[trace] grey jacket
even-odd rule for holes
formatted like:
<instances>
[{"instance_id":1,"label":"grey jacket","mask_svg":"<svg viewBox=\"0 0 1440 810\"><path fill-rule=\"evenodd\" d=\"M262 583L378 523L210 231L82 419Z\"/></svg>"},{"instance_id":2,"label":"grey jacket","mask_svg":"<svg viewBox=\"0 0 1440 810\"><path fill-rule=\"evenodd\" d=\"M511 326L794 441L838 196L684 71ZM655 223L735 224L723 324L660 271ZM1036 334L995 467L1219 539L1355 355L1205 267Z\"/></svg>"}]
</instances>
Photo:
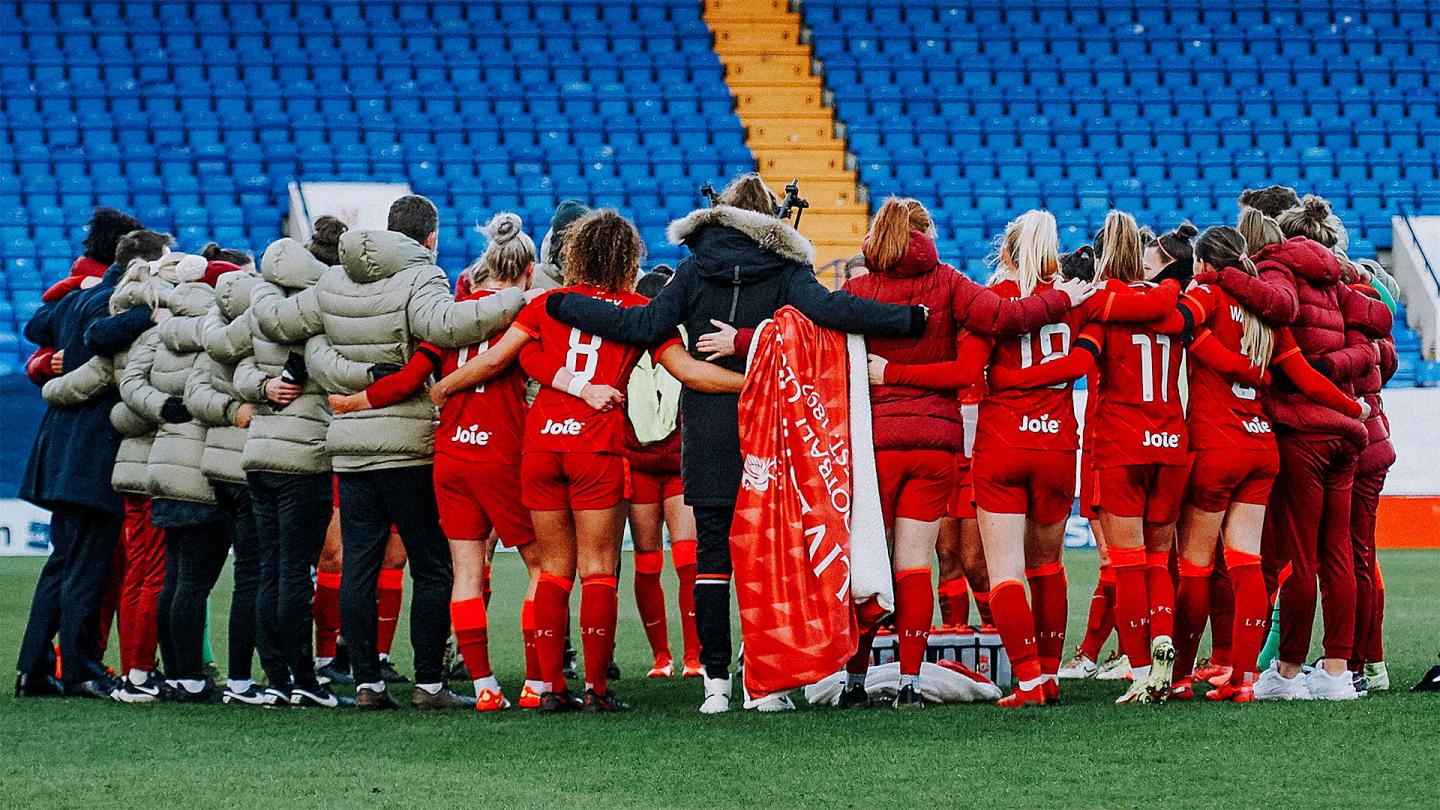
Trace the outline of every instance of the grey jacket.
<instances>
[{"instance_id":1,"label":"grey jacket","mask_svg":"<svg viewBox=\"0 0 1440 810\"><path fill-rule=\"evenodd\" d=\"M189 282L177 286L167 297L172 316L146 337L145 344L154 344L154 355L146 375L141 377L141 366L134 358L127 366L122 385L122 398L126 387L131 389L131 398L143 401L152 412L158 411L170 397L183 398L187 382L196 360L204 354L201 333L204 318L216 300L214 288L199 282ZM211 504L215 501L212 488L200 471L208 428L202 421L194 418L185 422L175 423L161 422L150 451L147 475L151 497Z\"/></svg>"},{"instance_id":2,"label":"grey jacket","mask_svg":"<svg viewBox=\"0 0 1440 810\"><path fill-rule=\"evenodd\" d=\"M123 398L112 407L109 414L110 423L122 437L111 479L112 488L118 492L142 495L148 495L148 460L152 443L160 420L158 409L152 416L140 413L125 402ZM121 390L122 377L131 358L139 354L144 356L147 367L153 358L153 349L140 349L146 338L143 334L131 346L116 353L113 357L95 356L79 367L47 382L41 392L47 404L59 407L74 407L90 400L112 387ZM144 284L132 283L118 287L112 296L111 312L121 312L138 305L146 305ZM155 333L153 326L145 335Z\"/></svg>"},{"instance_id":3,"label":"grey jacket","mask_svg":"<svg viewBox=\"0 0 1440 810\"><path fill-rule=\"evenodd\" d=\"M328 268L299 242L287 237L269 245L261 260L262 278L252 286L250 309L241 320L249 324L252 346L251 356L238 360L231 382L242 400L256 404L241 460L245 472L270 472L297 475L330 473L331 462L324 443L331 416L325 397L313 375L304 383L302 395L283 409L275 409L266 398L264 387L268 380L280 376L291 353L303 357L309 332L300 307L300 298L313 299L311 289Z\"/></svg>"},{"instance_id":4,"label":"grey jacket","mask_svg":"<svg viewBox=\"0 0 1440 810\"><path fill-rule=\"evenodd\" d=\"M456 302L444 273L436 266L433 252L406 236L392 231L349 231L341 237L339 249L342 266L328 270L310 294L295 297L300 309L287 321L310 328L306 357L310 373L328 393L353 393L371 384L370 367L378 363L405 364L420 340L445 348L478 343L507 327L525 303L521 290L509 289L478 299ZM397 405L335 416L326 439L336 471L355 471L419 465L431 463L436 413L424 391Z\"/></svg>"},{"instance_id":5,"label":"grey jacket","mask_svg":"<svg viewBox=\"0 0 1440 810\"><path fill-rule=\"evenodd\" d=\"M192 416L208 427L200 469L207 479L243 484L246 480L242 459L248 431L235 425L236 416L244 401L234 384L234 375L237 363L252 353L253 345L249 320L245 317L256 277L244 272L230 272L219 277L216 286L217 302L205 316L202 325L202 341L205 351L197 358L186 383L184 401Z\"/></svg>"}]
</instances>

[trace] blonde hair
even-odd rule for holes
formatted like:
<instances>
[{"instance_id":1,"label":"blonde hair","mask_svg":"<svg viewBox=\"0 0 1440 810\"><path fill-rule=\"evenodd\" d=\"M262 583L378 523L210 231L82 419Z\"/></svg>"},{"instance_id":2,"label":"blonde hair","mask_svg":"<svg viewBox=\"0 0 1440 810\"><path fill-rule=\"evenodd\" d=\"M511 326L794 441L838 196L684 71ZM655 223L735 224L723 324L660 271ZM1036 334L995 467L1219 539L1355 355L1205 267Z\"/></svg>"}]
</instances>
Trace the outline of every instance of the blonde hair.
<instances>
[{"instance_id":1,"label":"blonde hair","mask_svg":"<svg viewBox=\"0 0 1440 810\"><path fill-rule=\"evenodd\" d=\"M1283 212L1277 219L1277 223L1285 236L1290 237L1301 236L1312 240L1327 248L1333 248L1339 240L1339 222L1332 215L1330 202L1316 195L1307 195L1301 200L1300 205Z\"/></svg>"},{"instance_id":2,"label":"blonde hair","mask_svg":"<svg viewBox=\"0 0 1440 810\"><path fill-rule=\"evenodd\" d=\"M1253 277L1258 277L1258 269L1248 255L1246 240L1237 229L1226 226L1210 227L1200 236L1195 245L1195 258L1215 268L1236 268ZM1242 351L1254 364L1263 369L1268 366L1274 351L1274 334L1272 329L1242 305L1241 310L1242 331L1241 342Z\"/></svg>"},{"instance_id":3,"label":"blonde hair","mask_svg":"<svg viewBox=\"0 0 1440 810\"><path fill-rule=\"evenodd\" d=\"M1249 206L1242 208L1237 224L1237 229L1250 252L1255 252L1266 246L1283 242L1285 237L1276 221L1258 209Z\"/></svg>"},{"instance_id":4,"label":"blonde hair","mask_svg":"<svg viewBox=\"0 0 1440 810\"><path fill-rule=\"evenodd\" d=\"M1106 216L1100 232L1097 236L1095 244L1098 255L1096 270L1096 280L1115 279L1128 284L1145 279L1143 241L1141 232L1134 217L1128 213L1112 209Z\"/></svg>"},{"instance_id":5,"label":"blonde hair","mask_svg":"<svg viewBox=\"0 0 1440 810\"><path fill-rule=\"evenodd\" d=\"M592 210L567 227L562 252L566 285L591 284L610 291L630 291L634 289L640 263L645 253L644 244L634 225L612 208Z\"/></svg>"},{"instance_id":6,"label":"blonde hair","mask_svg":"<svg viewBox=\"0 0 1440 810\"><path fill-rule=\"evenodd\" d=\"M1059 276L1058 230L1054 216L1045 210L1029 210L1008 224L1001 238L1001 248L999 254L1000 272L1016 281L1022 296L1029 296L1039 285L1053 282Z\"/></svg>"},{"instance_id":7,"label":"blonde hair","mask_svg":"<svg viewBox=\"0 0 1440 810\"><path fill-rule=\"evenodd\" d=\"M758 173L751 172L741 175L731 182L718 196L719 203L772 216L776 215L780 205L779 200Z\"/></svg>"},{"instance_id":8,"label":"blonde hair","mask_svg":"<svg viewBox=\"0 0 1440 810\"><path fill-rule=\"evenodd\" d=\"M117 314L142 304L152 309L159 309L166 306L168 294L182 280L177 269L182 262L192 258L191 254L179 252L167 252L160 258L152 261L141 258L132 259L119 280L109 300L110 314ZM204 265L204 260L197 256L192 256Z\"/></svg>"},{"instance_id":9,"label":"blonde hair","mask_svg":"<svg viewBox=\"0 0 1440 810\"><path fill-rule=\"evenodd\" d=\"M537 258L533 239L523 231L523 222L517 214L510 212L502 212L494 215L481 230L489 240L483 255L466 270L473 285L486 278L502 282L511 282L521 279Z\"/></svg>"}]
</instances>

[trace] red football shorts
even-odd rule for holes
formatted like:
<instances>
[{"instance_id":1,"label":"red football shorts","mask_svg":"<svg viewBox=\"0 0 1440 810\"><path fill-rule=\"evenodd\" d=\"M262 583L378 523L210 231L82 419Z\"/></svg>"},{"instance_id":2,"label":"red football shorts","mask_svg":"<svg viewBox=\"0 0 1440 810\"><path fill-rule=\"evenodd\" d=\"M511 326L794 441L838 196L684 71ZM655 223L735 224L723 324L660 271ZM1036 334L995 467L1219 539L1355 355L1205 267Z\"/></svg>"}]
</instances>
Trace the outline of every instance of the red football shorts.
<instances>
[{"instance_id":1,"label":"red football shorts","mask_svg":"<svg viewBox=\"0 0 1440 810\"><path fill-rule=\"evenodd\" d=\"M1279 472L1279 456L1276 450L1233 450L1205 449L1192 453L1192 463L1186 500L1190 505L1207 512L1224 512L1232 502L1267 506L1273 484Z\"/></svg>"},{"instance_id":2,"label":"red football shorts","mask_svg":"<svg viewBox=\"0 0 1440 810\"><path fill-rule=\"evenodd\" d=\"M930 449L876 450L875 457L882 510L886 524L891 526L897 517L926 522L937 521L945 516L947 503L952 491L955 471L954 452Z\"/></svg>"},{"instance_id":3,"label":"red football shorts","mask_svg":"<svg viewBox=\"0 0 1440 810\"><path fill-rule=\"evenodd\" d=\"M976 452L973 462L974 494L976 506L988 512L1006 514L1024 514L1040 525L1051 525L1065 520L1070 514L1075 495L1076 455L1074 451L1007 449Z\"/></svg>"},{"instance_id":4,"label":"red football shorts","mask_svg":"<svg viewBox=\"0 0 1440 810\"><path fill-rule=\"evenodd\" d=\"M440 523L445 536L450 540L479 542L488 540L493 530L506 547L517 547L535 541L535 535L528 510L522 502L520 482L512 468L470 463L436 454L433 477Z\"/></svg>"},{"instance_id":5,"label":"red football shorts","mask_svg":"<svg viewBox=\"0 0 1440 810\"><path fill-rule=\"evenodd\" d=\"M954 458L954 474L953 484L947 506L947 516L956 519L976 519L976 510L974 499L973 480L971 459L963 453L955 453Z\"/></svg>"},{"instance_id":6,"label":"red football shorts","mask_svg":"<svg viewBox=\"0 0 1440 810\"><path fill-rule=\"evenodd\" d=\"M521 474L524 506L532 511L576 511L608 509L627 499L627 461L622 455L580 452L572 453L536 451L522 454Z\"/></svg>"},{"instance_id":7,"label":"red football shorts","mask_svg":"<svg viewBox=\"0 0 1440 810\"><path fill-rule=\"evenodd\" d=\"M1094 507L1119 517L1141 517L1147 523L1161 525L1173 523L1178 520L1189 477L1189 465L1138 464L1102 468L1094 470Z\"/></svg>"},{"instance_id":8,"label":"red football shorts","mask_svg":"<svg viewBox=\"0 0 1440 810\"><path fill-rule=\"evenodd\" d=\"M632 468L630 472L630 503L635 504L659 504L673 497L683 496L683 484L680 474L668 475L664 474L658 475L641 472Z\"/></svg>"}]
</instances>

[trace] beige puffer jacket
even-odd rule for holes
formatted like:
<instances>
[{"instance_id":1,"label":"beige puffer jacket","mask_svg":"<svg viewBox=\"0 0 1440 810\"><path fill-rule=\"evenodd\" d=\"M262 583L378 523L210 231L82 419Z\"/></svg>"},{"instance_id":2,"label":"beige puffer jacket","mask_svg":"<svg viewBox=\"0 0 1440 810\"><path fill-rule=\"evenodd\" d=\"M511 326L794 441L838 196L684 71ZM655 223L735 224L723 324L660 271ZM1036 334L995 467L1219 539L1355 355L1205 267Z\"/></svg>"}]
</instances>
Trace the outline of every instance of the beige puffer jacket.
<instances>
[{"instance_id":1,"label":"beige puffer jacket","mask_svg":"<svg viewBox=\"0 0 1440 810\"><path fill-rule=\"evenodd\" d=\"M78 368L47 382L42 390L42 396L48 404L60 407L78 406L113 386L122 391L122 400L112 408L109 417L111 424L122 437L111 479L112 487L118 492L142 495L148 495L148 460L152 442L160 420L158 410L151 417L138 412L124 401L121 380L130 359L138 352L152 358L154 350L139 350L146 337L156 331L153 327L128 347L110 358L95 356ZM136 282L123 285L112 294L111 312L117 314L142 303L148 305L162 303L145 300L147 285ZM168 292L168 284L154 280L154 284Z\"/></svg>"},{"instance_id":2,"label":"beige puffer jacket","mask_svg":"<svg viewBox=\"0 0 1440 810\"><path fill-rule=\"evenodd\" d=\"M262 277L252 286L250 310L242 320L249 323L252 341L252 355L239 360L231 381L243 400L256 404L242 458L243 470L300 475L328 473L332 467L325 443L331 416L325 396L313 376L304 384L302 395L283 409L275 410L266 398L264 387L268 380L280 376L291 353L304 357L306 339L312 334L301 312L299 299L314 296L308 292L328 268L295 239L285 238L269 245L261 260ZM312 304L307 310L313 314L313 328L318 331L319 318Z\"/></svg>"},{"instance_id":3,"label":"beige puffer jacket","mask_svg":"<svg viewBox=\"0 0 1440 810\"><path fill-rule=\"evenodd\" d=\"M235 271L221 275L216 284L216 302L202 322L202 340L205 350L196 360L185 386L184 402L194 418L208 427L200 469L207 479L239 484L246 482L242 461L248 430L235 425L236 416L244 401L234 384L236 364L251 353L253 346L249 321L245 316L256 277L248 273Z\"/></svg>"},{"instance_id":4,"label":"beige puffer jacket","mask_svg":"<svg viewBox=\"0 0 1440 810\"><path fill-rule=\"evenodd\" d=\"M508 326L524 304L524 293L511 288L483 298L456 302L443 271L436 265L433 252L406 236L392 231L349 231L340 238L339 250L342 266L329 270L313 290L321 327L307 345L308 371L327 392L349 394L365 388L371 381L369 369L374 363L406 364L420 340L445 348L479 343ZM421 465L431 463L436 413L424 391L397 405L335 416L326 439L335 469L343 472Z\"/></svg>"},{"instance_id":5,"label":"beige puffer jacket","mask_svg":"<svg viewBox=\"0 0 1440 810\"><path fill-rule=\"evenodd\" d=\"M203 355L201 332L204 317L216 300L214 288L199 282L189 282L177 286L168 294L168 306L173 316L151 331L158 341L146 380L137 380L132 374L133 361L127 368L122 386L129 385L150 402L157 400L162 409L167 398L183 398L186 384L197 358ZM205 423L193 418L185 423L161 423L151 448L147 473L151 497L203 503L215 503L213 490L200 471L207 430ZM151 336L147 335L146 344L152 343Z\"/></svg>"}]
</instances>

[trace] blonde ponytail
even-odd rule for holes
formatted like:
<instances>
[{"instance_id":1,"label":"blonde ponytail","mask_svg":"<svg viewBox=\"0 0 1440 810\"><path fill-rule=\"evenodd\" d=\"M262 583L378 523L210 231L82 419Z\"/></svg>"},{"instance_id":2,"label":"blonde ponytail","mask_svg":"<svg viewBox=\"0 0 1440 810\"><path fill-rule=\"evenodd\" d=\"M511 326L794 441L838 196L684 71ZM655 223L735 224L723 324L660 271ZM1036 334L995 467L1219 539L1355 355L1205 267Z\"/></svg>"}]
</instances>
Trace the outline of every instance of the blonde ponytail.
<instances>
[{"instance_id":1,"label":"blonde ponytail","mask_svg":"<svg viewBox=\"0 0 1440 810\"><path fill-rule=\"evenodd\" d=\"M467 270L473 285L486 278L501 282L513 282L522 278L535 261L536 252L533 240L523 230L523 222L517 214L510 212L501 212L493 216L482 230L489 242L482 256Z\"/></svg>"},{"instance_id":2,"label":"blonde ponytail","mask_svg":"<svg viewBox=\"0 0 1440 810\"><path fill-rule=\"evenodd\" d=\"M1115 279L1127 284L1143 280L1145 276L1143 239L1136 220L1128 213L1112 209L1106 216L1101 231L1096 240L1096 247L1098 254L1096 269L1096 280Z\"/></svg>"}]
</instances>

